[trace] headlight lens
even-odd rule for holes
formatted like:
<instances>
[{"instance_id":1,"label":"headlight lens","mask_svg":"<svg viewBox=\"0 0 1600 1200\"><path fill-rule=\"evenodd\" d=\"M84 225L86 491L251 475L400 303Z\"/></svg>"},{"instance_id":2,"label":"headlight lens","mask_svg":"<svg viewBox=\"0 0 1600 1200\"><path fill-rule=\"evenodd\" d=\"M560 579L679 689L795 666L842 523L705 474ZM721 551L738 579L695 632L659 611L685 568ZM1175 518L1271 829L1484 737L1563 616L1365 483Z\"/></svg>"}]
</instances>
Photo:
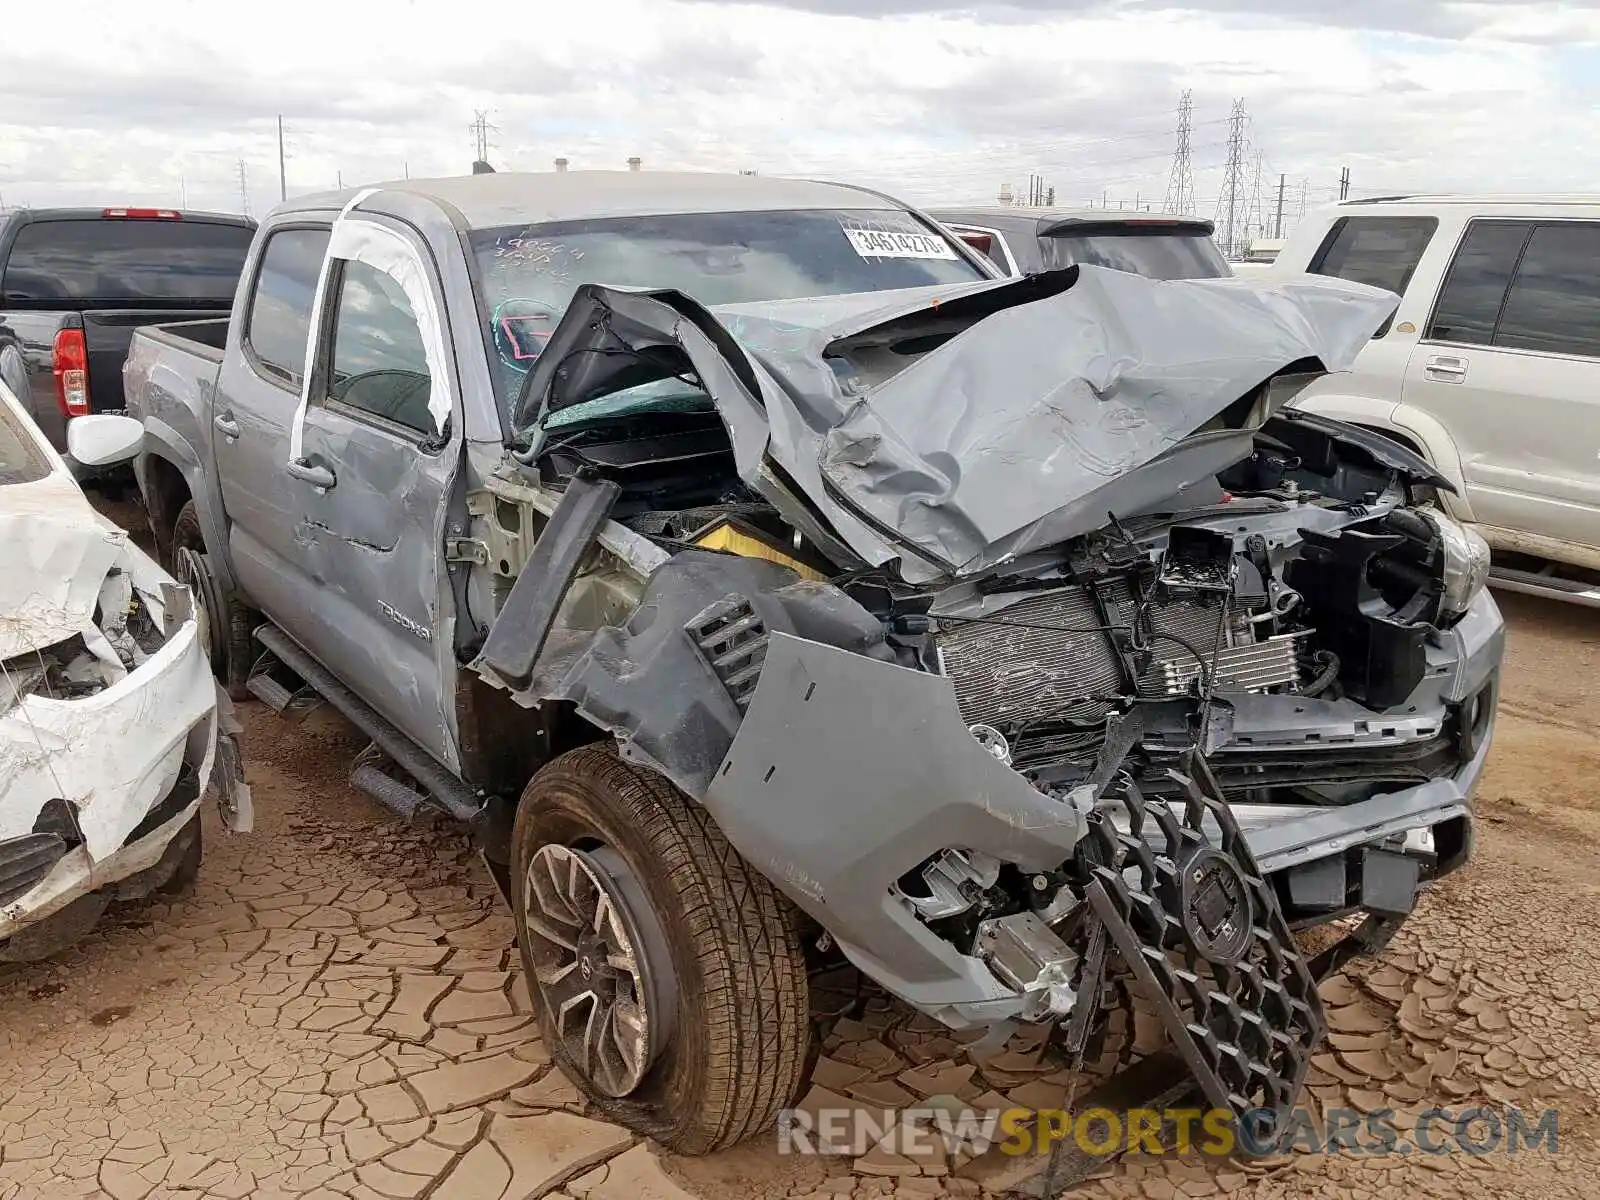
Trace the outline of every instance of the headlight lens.
<instances>
[{"instance_id":1,"label":"headlight lens","mask_svg":"<svg viewBox=\"0 0 1600 1200\"><path fill-rule=\"evenodd\" d=\"M1464 615L1487 584L1491 557L1490 548L1482 536L1436 510L1422 509L1422 513L1439 535L1443 548L1443 589L1441 597L1441 612L1455 618Z\"/></svg>"}]
</instances>

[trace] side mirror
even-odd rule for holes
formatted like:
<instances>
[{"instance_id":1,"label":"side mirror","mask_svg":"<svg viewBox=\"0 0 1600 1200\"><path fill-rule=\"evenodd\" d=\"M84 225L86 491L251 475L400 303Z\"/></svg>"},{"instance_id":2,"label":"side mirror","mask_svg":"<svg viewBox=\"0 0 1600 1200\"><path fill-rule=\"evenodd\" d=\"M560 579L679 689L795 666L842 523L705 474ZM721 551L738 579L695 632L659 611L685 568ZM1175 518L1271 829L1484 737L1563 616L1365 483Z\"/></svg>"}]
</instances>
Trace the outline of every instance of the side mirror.
<instances>
[{"instance_id":1,"label":"side mirror","mask_svg":"<svg viewBox=\"0 0 1600 1200\"><path fill-rule=\"evenodd\" d=\"M138 419L120 415L90 415L70 419L67 428L68 453L75 462L86 467L108 467L128 461L140 452L144 434L143 425Z\"/></svg>"}]
</instances>

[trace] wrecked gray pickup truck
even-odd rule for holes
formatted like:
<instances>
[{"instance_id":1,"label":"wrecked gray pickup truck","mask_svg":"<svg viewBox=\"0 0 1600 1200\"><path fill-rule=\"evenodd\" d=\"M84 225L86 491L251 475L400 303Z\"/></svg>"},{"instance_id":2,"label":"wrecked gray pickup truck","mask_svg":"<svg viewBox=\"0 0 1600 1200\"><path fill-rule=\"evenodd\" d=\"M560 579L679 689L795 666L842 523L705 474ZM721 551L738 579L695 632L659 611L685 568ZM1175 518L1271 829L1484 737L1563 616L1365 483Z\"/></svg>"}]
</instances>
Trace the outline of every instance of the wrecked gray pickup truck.
<instances>
[{"instance_id":1,"label":"wrecked gray pickup truck","mask_svg":"<svg viewBox=\"0 0 1600 1200\"><path fill-rule=\"evenodd\" d=\"M769 179L574 173L413 182L289 203L263 222L229 323L142 330L126 367L129 404L147 426L139 478L164 550L206 605L214 665L227 681L287 713L324 698L372 738L351 780L404 814L430 803L470 823L513 908L544 1034L554 1058L607 1114L681 1152L701 1153L766 1130L803 1085L809 1061L808 967L839 953L898 997L950 1025L1002 1037L1020 1022L1049 1022L1070 1059L1104 1031L1104 1000L1130 975L1210 1103L1249 1117L1258 1142L1295 1100L1324 1027L1314 980L1353 952L1381 947L1427 886L1470 855L1471 795L1489 749L1503 636L1481 545L1429 502L1445 481L1404 449L1337 423L1278 409L1310 377L1343 367L1394 307L1392 295L1334 280L1159 282L1088 267L1004 281L916 211L858 189ZM1294 930L1348 917L1353 931L1313 961L1296 948Z\"/></svg>"}]
</instances>

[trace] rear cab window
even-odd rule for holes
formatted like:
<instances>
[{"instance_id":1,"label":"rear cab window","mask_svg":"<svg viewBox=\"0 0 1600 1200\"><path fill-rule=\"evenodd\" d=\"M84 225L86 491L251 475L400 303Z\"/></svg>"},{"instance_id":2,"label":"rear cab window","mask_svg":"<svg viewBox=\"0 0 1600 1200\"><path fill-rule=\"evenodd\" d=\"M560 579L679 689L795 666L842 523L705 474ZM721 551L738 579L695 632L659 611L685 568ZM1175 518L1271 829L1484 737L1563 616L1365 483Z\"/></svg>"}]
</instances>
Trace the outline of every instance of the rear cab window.
<instances>
[{"instance_id":1,"label":"rear cab window","mask_svg":"<svg viewBox=\"0 0 1600 1200\"><path fill-rule=\"evenodd\" d=\"M31 221L21 224L7 258L3 280L4 301L13 307L70 308L91 304L103 307L230 307L253 235L251 227L190 219L63 218Z\"/></svg>"},{"instance_id":2,"label":"rear cab window","mask_svg":"<svg viewBox=\"0 0 1600 1200\"><path fill-rule=\"evenodd\" d=\"M757 211L639 216L487 228L469 234L469 245L478 268L481 310L495 353L492 367L497 398L507 409L578 286L586 284L677 290L708 306L979 282L988 277L942 232L901 209ZM685 403L681 383L670 398L647 392L650 403Z\"/></svg>"},{"instance_id":3,"label":"rear cab window","mask_svg":"<svg viewBox=\"0 0 1600 1200\"><path fill-rule=\"evenodd\" d=\"M330 235L330 228L285 227L272 232L266 241L250 298L243 339L247 355L258 373L283 387L298 391L302 383L313 301Z\"/></svg>"},{"instance_id":4,"label":"rear cab window","mask_svg":"<svg viewBox=\"0 0 1600 1200\"><path fill-rule=\"evenodd\" d=\"M1423 216L1407 217L1357 216L1340 218L1330 230L1307 269L1309 273L1339 278L1384 289L1403 297L1419 262L1438 227L1437 218ZM1374 334L1375 339L1387 335L1393 321L1392 315Z\"/></svg>"},{"instance_id":5,"label":"rear cab window","mask_svg":"<svg viewBox=\"0 0 1600 1200\"><path fill-rule=\"evenodd\" d=\"M1093 233L1066 233L1039 237L1040 249L1045 269L1053 270L1075 265L1091 265L1162 280L1225 278L1232 273L1210 234L1199 230L1169 230L1154 226L1145 227L1132 224Z\"/></svg>"}]
</instances>

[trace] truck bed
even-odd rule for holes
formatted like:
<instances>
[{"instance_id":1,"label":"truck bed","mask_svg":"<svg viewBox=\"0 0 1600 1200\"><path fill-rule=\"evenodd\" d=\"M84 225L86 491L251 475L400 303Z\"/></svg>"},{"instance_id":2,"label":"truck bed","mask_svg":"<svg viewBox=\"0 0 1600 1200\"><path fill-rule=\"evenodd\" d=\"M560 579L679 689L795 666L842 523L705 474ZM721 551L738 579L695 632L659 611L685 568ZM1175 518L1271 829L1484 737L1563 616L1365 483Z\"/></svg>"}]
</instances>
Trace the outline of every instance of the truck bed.
<instances>
[{"instance_id":1,"label":"truck bed","mask_svg":"<svg viewBox=\"0 0 1600 1200\"><path fill-rule=\"evenodd\" d=\"M147 433L153 422L179 433L194 447L210 447L210 401L223 360L229 322L227 317L140 327L133 334L123 374L127 414L146 422Z\"/></svg>"},{"instance_id":2,"label":"truck bed","mask_svg":"<svg viewBox=\"0 0 1600 1200\"><path fill-rule=\"evenodd\" d=\"M141 326L134 334L151 342L201 357L212 363L221 363L231 322L229 316L202 319L165 322Z\"/></svg>"}]
</instances>

